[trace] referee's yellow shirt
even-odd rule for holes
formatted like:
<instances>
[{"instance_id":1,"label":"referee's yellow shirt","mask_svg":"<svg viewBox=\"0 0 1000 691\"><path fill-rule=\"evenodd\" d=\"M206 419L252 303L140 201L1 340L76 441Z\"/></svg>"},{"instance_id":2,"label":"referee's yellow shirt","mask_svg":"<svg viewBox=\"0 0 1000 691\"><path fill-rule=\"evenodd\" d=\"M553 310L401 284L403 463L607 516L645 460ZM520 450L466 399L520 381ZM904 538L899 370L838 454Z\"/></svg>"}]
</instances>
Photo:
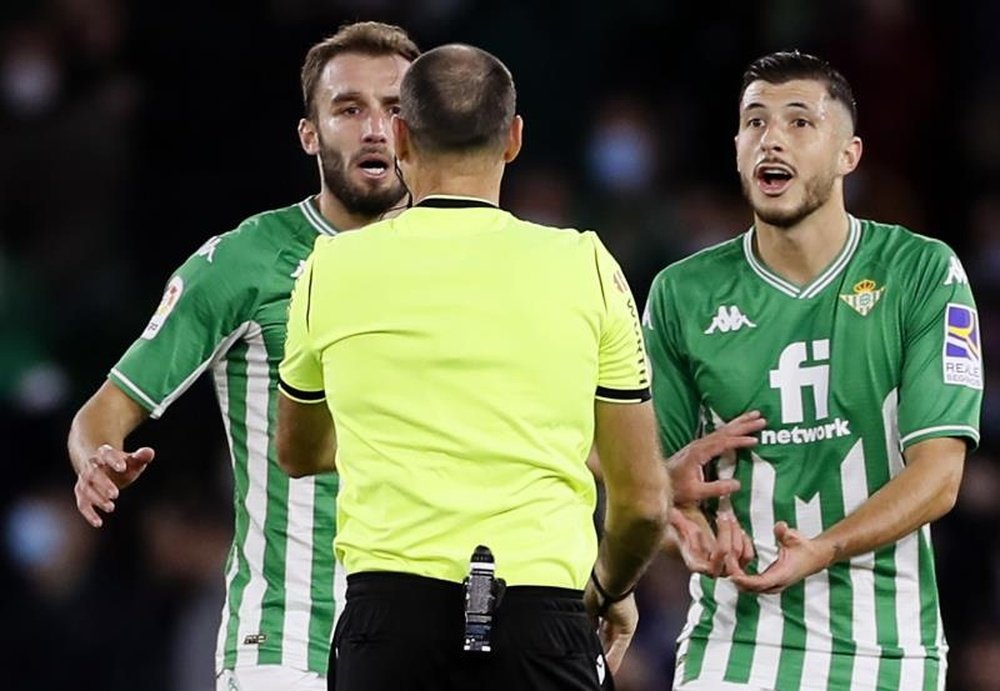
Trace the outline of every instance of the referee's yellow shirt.
<instances>
[{"instance_id":1,"label":"referee's yellow shirt","mask_svg":"<svg viewBox=\"0 0 1000 691\"><path fill-rule=\"evenodd\" d=\"M319 238L291 299L285 357L280 367L280 389L299 402L328 402L337 431L340 481L335 549L348 574L367 571L405 572L458 582L467 574L470 555L478 544L488 545L495 555L498 576L510 583L583 588L597 553L592 518L596 497L594 479L584 464L594 434L594 398L625 403L647 400L649 390L642 337L635 303L621 270L595 234L528 223L481 200L432 196L396 218L357 231Z\"/></svg>"}]
</instances>

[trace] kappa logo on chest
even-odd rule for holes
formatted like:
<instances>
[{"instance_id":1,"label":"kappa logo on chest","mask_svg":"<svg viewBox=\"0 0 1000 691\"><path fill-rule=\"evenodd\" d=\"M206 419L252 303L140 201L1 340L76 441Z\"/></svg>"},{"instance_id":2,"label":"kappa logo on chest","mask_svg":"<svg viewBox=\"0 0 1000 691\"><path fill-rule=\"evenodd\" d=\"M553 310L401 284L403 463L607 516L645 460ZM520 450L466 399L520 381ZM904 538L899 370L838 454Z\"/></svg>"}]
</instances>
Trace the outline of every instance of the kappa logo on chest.
<instances>
[{"instance_id":1,"label":"kappa logo on chest","mask_svg":"<svg viewBox=\"0 0 1000 691\"><path fill-rule=\"evenodd\" d=\"M727 333L740 330L742 328L756 328L756 324L749 319L740 309L737 305L720 305L708 328L703 332L706 334L712 334L716 332Z\"/></svg>"}]
</instances>

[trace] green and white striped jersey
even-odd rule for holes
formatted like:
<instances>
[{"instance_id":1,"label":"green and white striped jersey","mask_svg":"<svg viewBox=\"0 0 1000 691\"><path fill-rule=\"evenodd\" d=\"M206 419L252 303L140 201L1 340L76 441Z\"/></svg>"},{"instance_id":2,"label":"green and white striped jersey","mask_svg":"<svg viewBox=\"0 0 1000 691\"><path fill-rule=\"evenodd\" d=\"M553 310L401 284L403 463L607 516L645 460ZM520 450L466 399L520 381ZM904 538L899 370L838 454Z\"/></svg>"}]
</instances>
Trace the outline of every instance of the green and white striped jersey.
<instances>
[{"instance_id":1,"label":"green and white striped jersey","mask_svg":"<svg viewBox=\"0 0 1000 691\"><path fill-rule=\"evenodd\" d=\"M234 474L235 531L226 569L227 592L217 645L217 667L226 670L238 666L278 664L326 675L335 608L333 549L337 477L328 475L292 480L278 467L273 436L276 422L278 365L283 356L288 298L318 234L330 235L336 232L322 217L312 199L295 205L253 216L228 233L211 238L180 267L169 280L161 303L145 330L109 373L109 378L156 419L204 372L210 369L221 408Z\"/></svg>"},{"instance_id":2,"label":"green and white striped jersey","mask_svg":"<svg viewBox=\"0 0 1000 691\"><path fill-rule=\"evenodd\" d=\"M966 275L954 253L943 243L891 226L851 218L849 237L841 253L811 284L799 288L771 271L754 254L753 230L668 267L654 280L644 318L657 416L664 450L670 454L702 432L751 409L760 409L769 422L757 447L718 460L719 476L735 476L743 486L730 502L740 523L752 536L758 555L750 570L763 571L777 556L773 525L781 519L812 537L843 519L904 468L903 450L917 442L939 436L961 437L976 445L983 379L978 318ZM924 527L894 544L835 565L776 595L740 594L730 580L693 576L689 617L679 639L676 681L734 682L770 689L930 690L944 687L947 648L940 619L929 528Z\"/></svg>"}]
</instances>

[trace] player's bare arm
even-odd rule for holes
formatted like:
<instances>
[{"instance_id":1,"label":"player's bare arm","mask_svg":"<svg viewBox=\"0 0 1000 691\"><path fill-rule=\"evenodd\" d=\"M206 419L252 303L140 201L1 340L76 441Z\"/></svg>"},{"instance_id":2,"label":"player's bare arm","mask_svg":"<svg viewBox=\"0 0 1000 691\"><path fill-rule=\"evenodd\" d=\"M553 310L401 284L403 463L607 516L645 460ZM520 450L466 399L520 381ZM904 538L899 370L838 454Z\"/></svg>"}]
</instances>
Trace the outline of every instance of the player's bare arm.
<instances>
[{"instance_id":1,"label":"player's bare arm","mask_svg":"<svg viewBox=\"0 0 1000 691\"><path fill-rule=\"evenodd\" d=\"M779 549L777 560L760 575L746 575L733 560L728 563L732 579L741 589L754 592L777 593L836 562L843 561L894 542L950 511L956 500L963 472L966 444L962 439L944 437L926 440L915 444L905 451L906 468L873 495L853 513L811 540L782 521L776 524L774 530Z\"/></svg>"},{"instance_id":2,"label":"player's bare arm","mask_svg":"<svg viewBox=\"0 0 1000 691\"><path fill-rule=\"evenodd\" d=\"M136 403L109 380L83 405L74 418L68 438L68 451L77 479L74 489L78 510L93 527L102 527L103 521L97 510L107 513L113 512L120 490L135 481L153 459L154 450L146 446L130 452L123 450L125 438L148 417L148 412Z\"/></svg>"},{"instance_id":3,"label":"player's bare arm","mask_svg":"<svg viewBox=\"0 0 1000 691\"><path fill-rule=\"evenodd\" d=\"M324 403L305 404L281 395L278 402L278 425L276 442L278 453L279 465L291 477L296 478L328 472L335 472L336 436L334 424L329 410Z\"/></svg>"}]
</instances>

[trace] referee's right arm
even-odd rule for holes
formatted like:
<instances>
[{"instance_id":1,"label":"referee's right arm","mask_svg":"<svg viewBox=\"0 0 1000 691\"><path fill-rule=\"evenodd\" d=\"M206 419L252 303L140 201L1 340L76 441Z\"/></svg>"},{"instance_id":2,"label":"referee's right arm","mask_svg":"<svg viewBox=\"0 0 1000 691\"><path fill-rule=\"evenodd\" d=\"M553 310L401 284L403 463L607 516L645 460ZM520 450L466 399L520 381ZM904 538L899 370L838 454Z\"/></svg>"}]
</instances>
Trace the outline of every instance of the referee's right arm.
<instances>
[{"instance_id":1,"label":"referee's right arm","mask_svg":"<svg viewBox=\"0 0 1000 691\"><path fill-rule=\"evenodd\" d=\"M650 401L631 404L613 403L597 400L595 404L595 441L602 468L607 495L604 534L594 572L597 587L613 599L632 590L641 575L664 539L670 500L670 483L657 445L654 413Z\"/></svg>"},{"instance_id":2,"label":"referee's right arm","mask_svg":"<svg viewBox=\"0 0 1000 691\"><path fill-rule=\"evenodd\" d=\"M584 598L590 614L600 620L604 648L611 669L615 670L624 656L638 621L638 615L631 591L664 540L671 497L670 481L660 454L642 334L635 302L621 269L596 237L590 234L594 245L594 259L603 310L600 338L598 375L595 396L595 442L607 495L604 535Z\"/></svg>"}]
</instances>

